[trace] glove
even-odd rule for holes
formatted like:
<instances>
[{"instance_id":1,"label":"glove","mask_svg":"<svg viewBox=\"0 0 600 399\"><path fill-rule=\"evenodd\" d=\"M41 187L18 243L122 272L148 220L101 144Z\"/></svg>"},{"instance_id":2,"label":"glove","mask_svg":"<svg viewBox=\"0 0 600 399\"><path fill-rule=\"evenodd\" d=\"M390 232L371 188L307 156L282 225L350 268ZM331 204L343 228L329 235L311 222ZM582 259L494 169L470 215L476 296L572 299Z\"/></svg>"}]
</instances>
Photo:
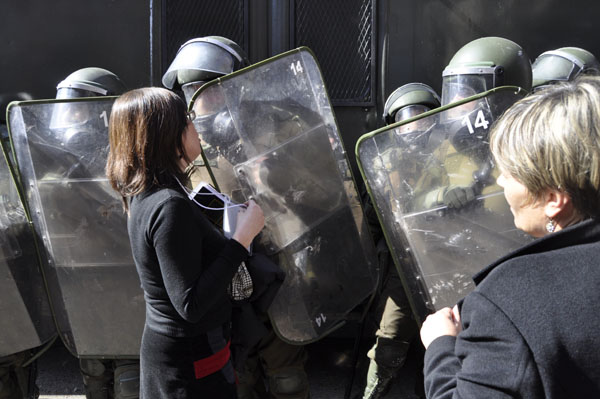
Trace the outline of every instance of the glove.
<instances>
[{"instance_id":1,"label":"glove","mask_svg":"<svg viewBox=\"0 0 600 399\"><path fill-rule=\"evenodd\" d=\"M475 198L475 194L474 190L472 186L449 186L444 190L443 195L443 203L450 208L458 209L468 204Z\"/></svg>"}]
</instances>

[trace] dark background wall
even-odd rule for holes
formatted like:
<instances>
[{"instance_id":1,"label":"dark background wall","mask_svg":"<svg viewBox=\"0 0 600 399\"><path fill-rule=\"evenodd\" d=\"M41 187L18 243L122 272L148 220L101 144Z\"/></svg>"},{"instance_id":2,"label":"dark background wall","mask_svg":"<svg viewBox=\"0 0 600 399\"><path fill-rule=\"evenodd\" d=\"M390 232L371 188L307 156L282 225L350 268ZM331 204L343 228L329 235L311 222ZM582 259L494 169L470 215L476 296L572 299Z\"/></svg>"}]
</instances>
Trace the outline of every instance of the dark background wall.
<instances>
[{"instance_id":1,"label":"dark background wall","mask_svg":"<svg viewBox=\"0 0 600 399\"><path fill-rule=\"evenodd\" d=\"M88 1L74 0L0 0L0 93L25 91L37 98L53 98L56 93L56 85L72 72L80 68L91 66L103 67L118 74L129 87L138 87L150 84L149 68L150 62L150 9L148 0L92 0Z\"/></svg>"},{"instance_id":2,"label":"dark background wall","mask_svg":"<svg viewBox=\"0 0 600 399\"><path fill-rule=\"evenodd\" d=\"M600 57L600 42L597 38L597 21L600 14L600 2L591 0L535 0L531 1L513 0L379 0L380 17L388 20L380 26L380 32L387 31L387 42L384 48L381 36L379 41L389 56L386 64L388 83L386 91L413 80L430 84L435 90L441 90L441 72L457 50L463 45L477 38L487 36L500 36L512 40L521 45L532 61L544 51L566 46L582 47Z\"/></svg>"},{"instance_id":3,"label":"dark background wall","mask_svg":"<svg viewBox=\"0 0 600 399\"><path fill-rule=\"evenodd\" d=\"M593 0L538 0L532 1L506 0L91 0L0 0L0 93L26 91L36 98L54 98L56 84L77 69L88 66L99 66L115 72L131 88L160 84L160 78L180 45L189 38L212 34L227 36L237 41L247 51L253 63L297 46L306 45L314 51L320 63L350 160L354 162L353 152L357 137L382 125L381 112L386 98L397 86L413 81L425 82L439 91L441 87L441 73L454 53L468 41L484 36L502 36L519 43L532 60L543 51L564 46L579 46L600 56L600 46L594 25L600 14L600 2Z\"/></svg>"}]
</instances>

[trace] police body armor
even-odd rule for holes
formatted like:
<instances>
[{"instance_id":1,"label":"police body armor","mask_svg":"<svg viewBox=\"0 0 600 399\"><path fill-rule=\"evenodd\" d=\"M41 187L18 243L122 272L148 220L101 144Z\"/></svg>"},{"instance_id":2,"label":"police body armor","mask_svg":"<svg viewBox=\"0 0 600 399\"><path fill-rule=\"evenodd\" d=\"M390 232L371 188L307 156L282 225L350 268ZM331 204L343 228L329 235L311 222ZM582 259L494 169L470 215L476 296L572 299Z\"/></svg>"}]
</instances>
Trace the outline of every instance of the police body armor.
<instances>
[{"instance_id":1,"label":"police body armor","mask_svg":"<svg viewBox=\"0 0 600 399\"><path fill-rule=\"evenodd\" d=\"M361 137L356 144L357 160L375 206L390 249L417 318L422 321L428 313L454 304L474 288L472 276L488 264L524 244L531 239L514 227L512 214L500 188L495 182L498 172L494 167L489 150L488 134L493 122L506 109L523 96L524 90L514 87L503 87L480 94L406 121L385 127ZM457 189L470 193L459 201L447 194Z\"/></svg>"},{"instance_id":2,"label":"police body armor","mask_svg":"<svg viewBox=\"0 0 600 399\"><path fill-rule=\"evenodd\" d=\"M377 276L373 244L367 229L356 190L319 69L313 56L307 48L301 48L275 57L204 85L193 96L189 107L196 112L196 127L202 139L205 161L220 190L231 196L235 202L243 202L252 196L261 205L265 216L265 227L255 249L272 257L286 272L286 278L268 312L278 334L290 343L306 343L319 339L340 325L351 310L374 292Z\"/></svg>"},{"instance_id":3,"label":"police body armor","mask_svg":"<svg viewBox=\"0 0 600 399\"><path fill-rule=\"evenodd\" d=\"M145 316L143 295L130 250L125 217L120 201L106 179L104 169L108 148L108 122L114 97L99 97L91 99L36 101L13 103L9 109L9 130L14 147L20 180L25 193L25 204L40 242L39 247L47 261L43 265L59 331L66 347L79 358L137 358Z\"/></svg>"}]
</instances>

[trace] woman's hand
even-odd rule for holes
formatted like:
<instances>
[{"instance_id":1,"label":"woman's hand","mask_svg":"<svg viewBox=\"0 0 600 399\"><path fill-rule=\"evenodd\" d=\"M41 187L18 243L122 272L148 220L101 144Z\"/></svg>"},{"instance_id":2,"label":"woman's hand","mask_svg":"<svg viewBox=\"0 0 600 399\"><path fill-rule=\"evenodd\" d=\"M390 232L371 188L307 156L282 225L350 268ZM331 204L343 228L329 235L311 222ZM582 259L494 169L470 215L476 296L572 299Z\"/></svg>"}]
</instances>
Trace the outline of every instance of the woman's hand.
<instances>
[{"instance_id":1,"label":"woman's hand","mask_svg":"<svg viewBox=\"0 0 600 399\"><path fill-rule=\"evenodd\" d=\"M264 226L264 217L262 209L252 199L246 203L246 207L240 209L237 216L236 229L232 238L236 240L246 248L249 248L252 241L255 237L262 229Z\"/></svg>"},{"instance_id":2,"label":"woman's hand","mask_svg":"<svg viewBox=\"0 0 600 399\"><path fill-rule=\"evenodd\" d=\"M460 315L457 306L451 309L449 307L441 309L435 313L428 316L422 326L420 332L421 339L424 346L427 349L431 342L437 338L444 335L453 336L457 336L460 331L462 331L462 327L460 323Z\"/></svg>"}]
</instances>

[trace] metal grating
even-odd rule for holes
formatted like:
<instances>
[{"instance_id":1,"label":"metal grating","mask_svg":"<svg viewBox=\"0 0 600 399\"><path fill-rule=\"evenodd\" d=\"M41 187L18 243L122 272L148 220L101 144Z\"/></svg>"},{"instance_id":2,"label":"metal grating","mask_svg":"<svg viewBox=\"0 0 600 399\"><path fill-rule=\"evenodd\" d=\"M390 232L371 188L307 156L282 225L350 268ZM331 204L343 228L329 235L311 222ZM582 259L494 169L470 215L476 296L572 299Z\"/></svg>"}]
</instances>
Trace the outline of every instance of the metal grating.
<instances>
[{"instance_id":1,"label":"metal grating","mask_svg":"<svg viewBox=\"0 0 600 399\"><path fill-rule=\"evenodd\" d=\"M334 105L374 105L375 25L374 20L375 0L293 0L292 10L293 14L292 39L293 47L307 46L314 52L320 64L331 100Z\"/></svg>"},{"instance_id":2,"label":"metal grating","mask_svg":"<svg viewBox=\"0 0 600 399\"><path fill-rule=\"evenodd\" d=\"M224 36L238 43L246 52L248 51L247 36L246 0L164 0L163 6L164 18L164 27L162 69L163 74L175 56L180 46L188 40L193 38L213 35Z\"/></svg>"}]
</instances>

